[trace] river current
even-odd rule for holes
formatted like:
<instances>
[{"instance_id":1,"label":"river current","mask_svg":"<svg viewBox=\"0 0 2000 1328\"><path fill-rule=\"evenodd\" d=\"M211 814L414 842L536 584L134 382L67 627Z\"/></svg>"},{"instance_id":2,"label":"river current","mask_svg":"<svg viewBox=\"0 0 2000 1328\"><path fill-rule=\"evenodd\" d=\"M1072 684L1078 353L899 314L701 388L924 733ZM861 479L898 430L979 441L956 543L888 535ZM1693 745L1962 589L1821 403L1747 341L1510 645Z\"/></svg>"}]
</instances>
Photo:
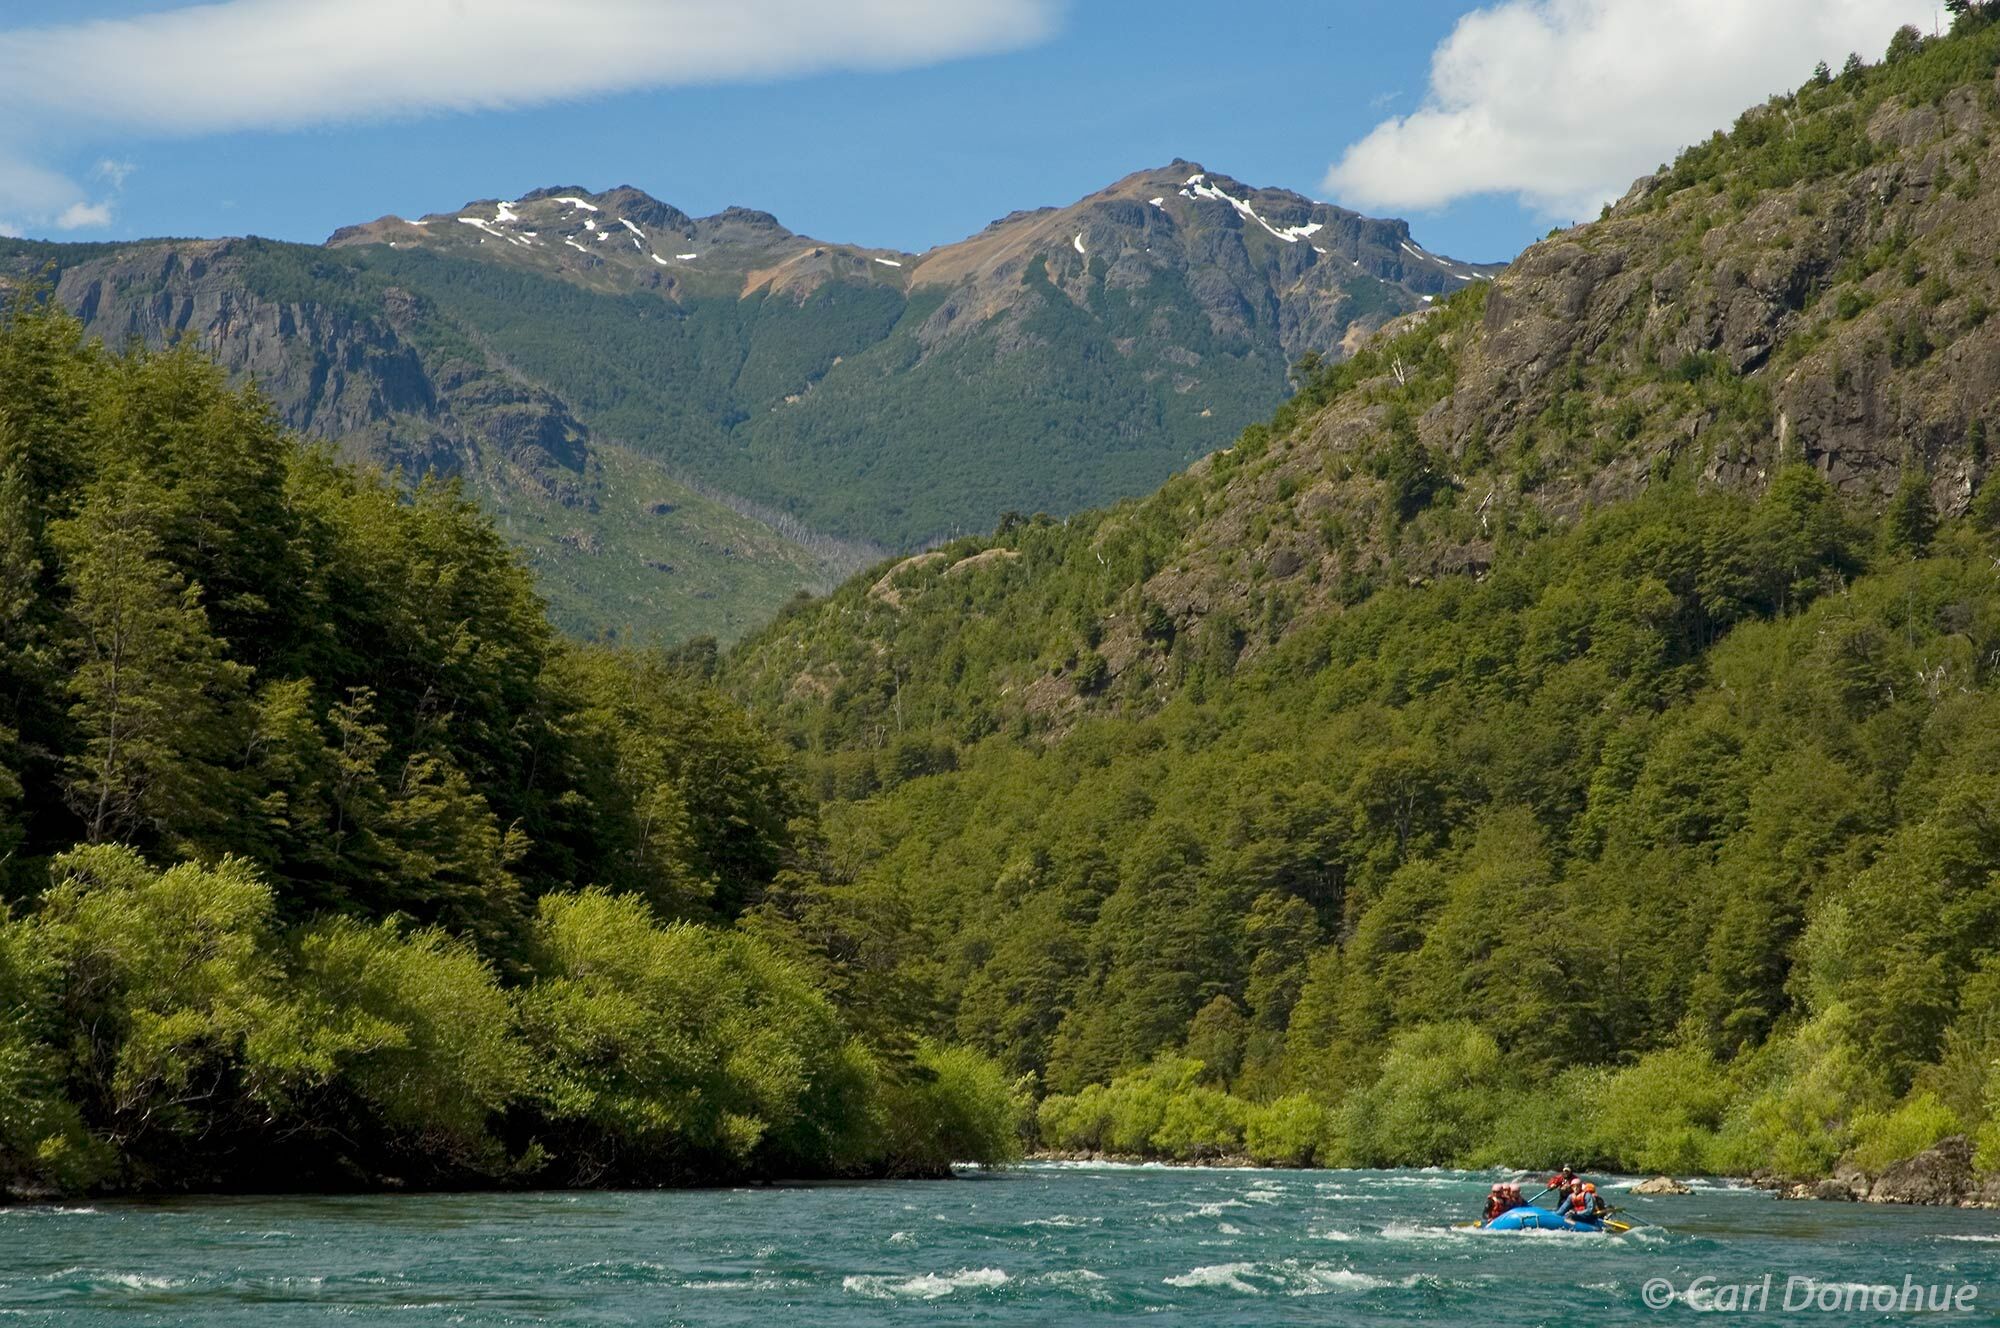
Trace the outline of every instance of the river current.
<instances>
[{"instance_id":1,"label":"river current","mask_svg":"<svg viewBox=\"0 0 2000 1328\"><path fill-rule=\"evenodd\" d=\"M1038 1163L951 1182L790 1186L708 1191L197 1199L0 1208L0 1320L70 1326L386 1324L730 1326L814 1328L870 1324L1057 1324L1126 1317L1201 1325L1549 1324L1713 1322L1711 1312L1761 1322L2000 1322L2000 1213L1777 1201L1762 1192L1714 1183L1687 1197L1639 1199L1608 1183L1611 1198L1658 1227L1619 1237L1463 1232L1449 1224L1473 1216L1493 1174L1448 1172L1291 1172Z\"/></svg>"}]
</instances>

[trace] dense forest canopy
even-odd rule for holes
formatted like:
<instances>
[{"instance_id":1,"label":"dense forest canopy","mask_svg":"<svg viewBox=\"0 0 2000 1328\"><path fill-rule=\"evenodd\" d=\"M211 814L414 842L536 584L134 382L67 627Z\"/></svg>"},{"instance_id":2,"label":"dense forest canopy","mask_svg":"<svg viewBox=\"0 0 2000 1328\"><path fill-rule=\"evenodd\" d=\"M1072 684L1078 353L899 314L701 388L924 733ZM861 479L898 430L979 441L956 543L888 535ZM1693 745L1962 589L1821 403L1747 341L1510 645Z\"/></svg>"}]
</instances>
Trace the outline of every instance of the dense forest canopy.
<instances>
[{"instance_id":1,"label":"dense forest canopy","mask_svg":"<svg viewBox=\"0 0 2000 1328\"><path fill-rule=\"evenodd\" d=\"M1557 1150L1634 1168L1823 1170L1867 1119L1905 1098L1958 1129L1993 1120L2000 845L1983 829L2000 797L1993 662L2000 644L1995 520L1866 522L1799 468L1758 501L1676 485L1519 549L1484 579L1389 591L1292 638L1268 660L1152 713L1086 718L1054 743L996 735L965 745L933 730L888 741L866 778L881 791L830 810L829 878L791 906L801 918L887 960L946 1030L1071 1095L1131 1074L1212 1092L1198 1131L1179 1144L1053 1098L1043 1117L1049 1143L1195 1154L1241 1147L1245 1112L1315 1109L1329 1118L1273 1155L1359 1162L1546 1161ZM1463 1072L1464 1135L1418 1143L1376 1119ZM1649 1095L1610 1125L1592 1114L1620 1093ZM1668 1148L1645 1118L1694 1112ZM853 755L832 753L827 787L855 782ZM1676 1106L1692 1074L1712 1088ZM1406 1062L1408 1090L1381 1076ZM873 928L909 928L900 948Z\"/></svg>"},{"instance_id":2,"label":"dense forest canopy","mask_svg":"<svg viewBox=\"0 0 2000 1328\"><path fill-rule=\"evenodd\" d=\"M2000 27L1974 6L1947 40L1898 39L1886 62L1819 79L1686 155L1618 218L1626 263L1665 227L1625 313L1529 389L1479 377L1561 284L1470 289L1334 369L1312 367L1279 417L1146 500L1061 522L1034 516L863 576L822 604L801 604L734 653L725 676L754 707L786 728L827 808L820 870L773 893L758 919L853 957L859 1019L914 1018L1041 1079L1040 1139L1055 1147L1346 1164L1586 1162L1635 1169L1823 1175L1843 1160L1875 1171L1954 1132L1975 1135L1981 1168L2000 1169L2000 754L1989 736L2000 713L2000 489L1986 479L1985 264L1951 248L1977 220L1973 124L1991 116ZM1821 220L1870 166L1921 173L1948 158L1960 183L1847 208L1868 253L1829 256L1746 357L1689 346L1698 318L1647 328L1666 282L1755 267L1723 244L1750 233L1789 249L1781 218L1832 244ZM1933 437L1885 503L1844 498L1782 435L1773 379L1796 383L1829 348ZM1440 447L1456 408L1503 399L1519 423ZM1584 266L1610 240L1590 226L1551 242L1562 263ZM1448 571L1437 550L1474 550L1473 576ZM1962 472L1957 514L1942 520L1935 496Z\"/></svg>"},{"instance_id":3,"label":"dense forest canopy","mask_svg":"<svg viewBox=\"0 0 2000 1328\"><path fill-rule=\"evenodd\" d=\"M0 1179L33 1188L368 1183L371 1179L620 1181L936 1169L964 1151L1001 1156L1014 1144L1012 1097L989 1062L938 1044L865 1042L806 972L733 924L819 834L785 752L707 683L700 651L641 656L570 645L550 630L527 574L490 525L450 486L399 487L300 447L192 349L114 354L84 343L74 319L33 298L10 307L0 328L0 932Z\"/></svg>"}]
</instances>

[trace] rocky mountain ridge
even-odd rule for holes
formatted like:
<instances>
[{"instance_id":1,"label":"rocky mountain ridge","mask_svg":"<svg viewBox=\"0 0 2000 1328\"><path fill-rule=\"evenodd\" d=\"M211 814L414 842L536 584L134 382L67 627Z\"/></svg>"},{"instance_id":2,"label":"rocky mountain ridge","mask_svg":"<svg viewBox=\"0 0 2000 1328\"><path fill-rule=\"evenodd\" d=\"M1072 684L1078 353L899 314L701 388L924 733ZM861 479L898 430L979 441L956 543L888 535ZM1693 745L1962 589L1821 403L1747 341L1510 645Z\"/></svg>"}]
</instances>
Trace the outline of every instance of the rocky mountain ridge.
<instances>
[{"instance_id":1,"label":"rocky mountain ridge","mask_svg":"<svg viewBox=\"0 0 2000 1328\"><path fill-rule=\"evenodd\" d=\"M700 220L629 185L595 194L579 186L538 187L515 200L475 200L457 211L408 220L393 216L338 230L326 241L329 248L369 246L463 254L547 271L594 289L655 292L670 298L732 290L742 299L764 291L803 299L830 281L882 284L904 291L971 287L944 323L1005 307L1031 260L1086 259L1062 276L1087 275L1092 254L1104 259L1112 286L1142 286L1152 270L1176 264L1216 267L1202 303L1218 326L1243 325L1250 302L1278 304L1285 351L1293 356L1341 344L1354 326L1337 314L1357 302L1346 286L1357 277L1402 289L1409 307L1500 271L1501 265L1466 263L1428 253L1415 243L1406 222L1370 218L1280 189L1256 188L1179 159L1163 168L1137 172L1067 207L1020 211L995 221L975 236L921 253L822 242L789 230L769 213L734 207Z\"/></svg>"},{"instance_id":2,"label":"rocky mountain ridge","mask_svg":"<svg viewBox=\"0 0 2000 1328\"><path fill-rule=\"evenodd\" d=\"M1379 221L1178 163L1134 175L1069 207L1012 214L965 241L920 254L819 242L749 208L698 218L635 189L546 188L411 220L391 217L338 231L323 249L254 240L158 241L88 247L0 241L0 280L53 279L56 296L110 344L194 337L235 376L255 379L288 425L409 475L460 474L528 549L570 630L672 637L703 630L733 637L801 588L817 589L873 555L988 526L1007 509L1061 511L1145 490L1283 399L1289 366L1307 352L1339 359L1371 329L1491 270L1425 254L1402 223Z\"/></svg>"}]
</instances>

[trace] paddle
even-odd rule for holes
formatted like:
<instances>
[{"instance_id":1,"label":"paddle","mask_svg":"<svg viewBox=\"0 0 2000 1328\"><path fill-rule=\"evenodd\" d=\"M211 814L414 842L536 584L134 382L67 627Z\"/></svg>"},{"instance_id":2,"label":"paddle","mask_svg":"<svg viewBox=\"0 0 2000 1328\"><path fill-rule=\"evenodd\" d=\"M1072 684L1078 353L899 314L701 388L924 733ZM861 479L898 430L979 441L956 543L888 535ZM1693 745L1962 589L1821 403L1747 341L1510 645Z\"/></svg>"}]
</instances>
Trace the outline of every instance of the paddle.
<instances>
[{"instance_id":1,"label":"paddle","mask_svg":"<svg viewBox=\"0 0 2000 1328\"><path fill-rule=\"evenodd\" d=\"M1658 1229L1657 1224L1637 1218L1627 1222L1615 1222L1610 1220L1612 1214L1629 1213L1629 1210L1621 1206L1614 1206L1606 1210L1604 1225L1621 1233L1628 1232L1636 1226L1641 1226Z\"/></svg>"}]
</instances>

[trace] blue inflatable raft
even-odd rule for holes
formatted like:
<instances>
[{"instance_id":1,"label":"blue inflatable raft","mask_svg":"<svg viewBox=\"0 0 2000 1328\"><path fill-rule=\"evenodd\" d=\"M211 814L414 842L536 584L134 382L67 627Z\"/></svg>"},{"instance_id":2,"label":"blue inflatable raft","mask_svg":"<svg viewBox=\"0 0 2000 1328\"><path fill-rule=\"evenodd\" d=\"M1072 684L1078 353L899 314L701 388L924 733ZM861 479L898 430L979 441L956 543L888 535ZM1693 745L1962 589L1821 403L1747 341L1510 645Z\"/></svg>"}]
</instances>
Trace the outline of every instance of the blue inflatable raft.
<instances>
[{"instance_id":1,"label":"blue inflatable raft","mask_svg":"<svg viewBox=\"0 0 2000 1328\"><path fill-rule=\"evenodd\" d=\"M1564 1231L1601 1234L1618 1234L1630 1229L1629 1224L1612 1219L1589 1221L1534 1205L1521 1205L1479 1225L1478 1229L1489 1231Z\"/></svg>"}]
</instances>

